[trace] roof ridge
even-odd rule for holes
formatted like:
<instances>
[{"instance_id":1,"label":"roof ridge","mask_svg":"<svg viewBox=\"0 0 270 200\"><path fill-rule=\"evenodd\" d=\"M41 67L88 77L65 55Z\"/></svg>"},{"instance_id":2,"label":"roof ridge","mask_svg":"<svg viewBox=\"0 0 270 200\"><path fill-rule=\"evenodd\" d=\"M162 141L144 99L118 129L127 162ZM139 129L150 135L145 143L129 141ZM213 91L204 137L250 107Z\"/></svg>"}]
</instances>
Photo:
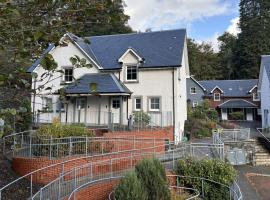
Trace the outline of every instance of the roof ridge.
<instances>
[{"instance_id":1,"label":"roof ridge","mask_svg":"<svg viewBox=\"0 0 270 200\"><path fill-rule=\"evenodd\" d=\"M145 32L141 32L125 33L116 34L100 35L86 36L83 38L103 37L113 36L132 35L146 34L150 34L164 32L180 31L185 31L186 33L186 28L181 28L183 29L175 29L161 30L157 31Z\"/></svg>"}]
</instances>

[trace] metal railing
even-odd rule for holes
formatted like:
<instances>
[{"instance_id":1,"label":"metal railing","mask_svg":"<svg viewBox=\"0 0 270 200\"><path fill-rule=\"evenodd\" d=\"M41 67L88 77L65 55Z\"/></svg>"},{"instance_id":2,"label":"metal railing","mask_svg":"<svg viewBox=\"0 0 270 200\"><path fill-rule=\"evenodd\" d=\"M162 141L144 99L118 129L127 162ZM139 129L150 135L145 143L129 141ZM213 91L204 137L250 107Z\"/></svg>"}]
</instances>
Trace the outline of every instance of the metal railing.
<instances>
[{"instance_id":1,"label":"metal railing","mask_svg":"<svg viewBox=\"0 0 270 200\"><path fill-rule=\"evenodd\" d=\"M154 129L157 127L168 127L173 126L173 119L171 111L164 111L156 113L149 113L137 112L129 114L125 113L114 112L104 111L88 111L84 115L80 117L80 120L76 119L66 121L65 112L60 117L59 113L41 113L35 117L35 124L38 126L44 124L48 124L52 123L55 118L59 119L61 123L69 124L76 123L84 124L85 126L92 127L106 128L112 131L124 131L135 130Z\"/></svg>"},{"instance_id":2,"label":"metal railing","mask_svg":"<svg viewBox=\"0 0 270 200\"><path fill-rule=\"evenodd\" d=\"M245 128L243 129L218 129L219 136L220 138L224 143L229 142L234 142L250 140L250 128Z\"/></svg>"},{"instance_id":3,"label":"metal railing","mask_svg":"<svg viewBox=\"0 0 270 200\"><path fill-rule=\"evenodd\" d=\"M101 179L123 175L126 171L131 169L135 166L137 162L144 158L149 158L155 156L165 164L168 168L173 169L175 164L177 160L182 159L188 156L195 156L199 158L209 157L210 155L206 153L203 157L202 151L197 151L197 149L204 147L208 147L209 149L210 144L205 144L205 146L202 144L186 144L178 146L174 146L173 144L170 144L170 147L175 147L175 149L167 148L169 150L160 152L155 149L158 149L167 147L163 145L152 148L146 149L151 152L146 152L145 150L138 152L130 152L128 156L124 156L116 158L112 158L108 160L102 161L93 162L89 164L75 168L68 172L60 175L61 176L50 183L41 188L39 192L34 195L32 199L52 199L57 196L58 197L54 199L60 199L65 197L77 188L81 188L85 186L85 184L98 181ZM196 154L196 152L200 152L200 154ZM67 179L69 183L67 187ZM190 151L191 148L194 151Z\"/></svg>"},{"instance_id":4,"label":"metal railing","mask_svg":"<svg viewBox=\"0 0 270 200\"><path fill-rule=\"evenodd\" d=\"M96 160L103 160L108 159L108 157L112 158L117 157L120 155L124 155L130 153L147 152L152 149L157 152L160 151L166 151L163 149L168 149L170 148L164 139L134 139L128 139L124 138L125 140L125 144L129 143L133 143L135 140L135 149L133 145L130 150L122 150L108 153L104 152L97 155L79 156L71 157L67 160L61 162L61 160L57 160L58 163L50 165L49 163L56 163L52 161L48 163L45 159L44 161L48 166L35 170L24 175L8 184L0 189L0 199L6 199L2 197L7 195L14 186L24 185L27 184L27 189L25 189L26 195L28 197L32 197L36 190L40 188L43 185L48 183L56 179L59 175L69 171L74 168ZM115 138L115 140L120 140L123 138ZM18 191L14 191L13 194L15 195ZM112 141L114 138L110 138ZM31 169L31 165L29 168Z\"/></svg>"},{"instance_id":5,"label":"metal railing","mask_svg":"<svg viewBox=\"0 0 270 200\"><path fill-rule=\"evenodd\" d=\"M10 135L3 138L3 150L4 154L9 155L13 157L46 157L50 159L62 158L63 157L78 155L94 155L120 151L134 149L139 146L146 144L140 141L146 141L145 139L141 139L134 136L130 138L124 137L90 137L86 136L80 137L72 137L56 138L45 136L41 136L37 135L35 131L27 131L19 133ZM164 141L166 139L150 139L154 144L156 140Z\"/></svg>"},{"instance_id":6,"label":"metal railing","mask_svg":"<svg viewBox=\"0 0 270 200\"><path fill-rule=\"evenodd\" d=\"M71 158L68 160L47 166L29 173L17 179L0 189L0 198L12 188L16 185L19 185L27 179L29 186L25 196L32 197L36 190L43 188L43 185L52 182L54 183L48 191L48 185L45 190L44 188L42 194L46 189L50 194L54 194L57 187L55 186L56 184L55 180L60 176L68 172L69 174L65 176L71 177L75 177L75 170L73 175L70 174L74 168L99 160L102 162L110 157L115 162L117 157L122 156L133 154L133 156L145 154L153 153L157 155L159 153L161 158L165 155L164 159L169 159L175 161L180 158L187 156L195 156L200 158L207 157L217 157L213 154L211 154L212 150L218 148L224 148L222 144L218 147L219 146L211 144L182 144L172 151L170 149L174 148L174 144L169 144L163 139L135 139L136 142L135 149L127 150L122 150L110 153L105 153L97 155L93 155L83 156L75 158ZM130 142L134 142L134 139L125 139L125 143ZM64 178L65 182L66 185L66 180L71 181L71 178ZM172 162L173 168L175 163L176 162ZM115 138L116 141L120 138ZM76 172L76 174L82 174L77 172ZM99 167L102 169L102 166ZM111 159L109 163L111 163Z\"/></svg>"},{"instance_id":7,"label":"metal railing","mask_svg":"<svg viewBox=\"0 0 270 200\"><path fill-rule=\"evenodd\" d=\"M196 189L188 187L179 186L178 182L174 183L169 181L169 185L168 186L171 192L172 190L176 195L188 194L186 193L190 194L188 198L186 200L198 199L198 198L200 195L200 191ZM109 200L117 200L114 196L115 192L114 189L109 195ZM173 178L179 177L176 175L167 175L167 178L175 177ZM111 179L120 179L124 177L125 176L120 176L122 177L114 177ZM74 196L74 191L72 195ZM100 180L103 181L105 180Z\"/></svg>"}]
</instances>

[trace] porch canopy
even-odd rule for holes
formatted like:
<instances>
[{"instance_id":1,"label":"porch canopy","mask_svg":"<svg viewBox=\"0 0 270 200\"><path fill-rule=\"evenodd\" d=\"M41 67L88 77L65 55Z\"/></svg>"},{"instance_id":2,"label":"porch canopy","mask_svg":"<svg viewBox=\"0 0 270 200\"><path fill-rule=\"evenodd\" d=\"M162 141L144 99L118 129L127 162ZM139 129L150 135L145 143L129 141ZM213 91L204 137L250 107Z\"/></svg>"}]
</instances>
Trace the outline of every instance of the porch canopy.
<instances>
[{"instance_id":1,"label":"porch canopy","mask_svg":"<svg viewBox=\"0 0 270 200\"><path fill-rule=\"evenodd\" d=\"M117 79L115 75L111 74L94 73L92 74L86 74L84 75L78 80L74 83L65 88L65 91L68 96L79 95L77 94L84 95L116 95L127 96L131 95L131 91L120 81Z\"/></svg>"},{"instance_id":2,"label":"porch canopy","mask_svg":"<svg viewBox=\"0 0 270 200\"><path fill-rule=\"evenodd\" d=\"M218 107L222 109L225 108L257 108L258 106L246 100L240 99L233 99L229 100L219 105Z\"/></svg>"}]
</instances>

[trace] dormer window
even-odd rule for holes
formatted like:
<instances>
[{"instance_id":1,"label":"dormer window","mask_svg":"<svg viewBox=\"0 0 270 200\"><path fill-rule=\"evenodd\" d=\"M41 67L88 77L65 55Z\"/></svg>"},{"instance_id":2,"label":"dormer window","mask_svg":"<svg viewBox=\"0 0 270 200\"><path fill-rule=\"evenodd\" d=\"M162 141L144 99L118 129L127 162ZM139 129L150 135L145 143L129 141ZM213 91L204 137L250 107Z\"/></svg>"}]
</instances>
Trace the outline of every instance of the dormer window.
<instances>
[{"instance_id":1,"label":"dormer window","mask_svg":"<svg viewBox=\"0 0 270 200\"><path fill-rule=\"evenodd\" d=\"M214 101L220 101L220 93L214 93Z\"/></svg>"},{"instance_id":2,"label":"dormer window","mask_svg":"<svg viewBox=\"0 0 270 200\"><path fill-rule=\"evenodd\" d=\"M138 80L138 70L137 66L127 66L126 71L126 81L130 82L134 82Z\"/></svg>"},{"instance_id":3,"label":"dormer window","mask_svg":"<svg viewBox=\"0 0 270 200\"><path fill-rule=\"evenodd\" d=\"M68 83L73 81L73 68L71 67L67 67L69 68L64 68L64 77L63 75L64 82Z\"/></svg>"},{"instance_id":4,"label":"dormer window","mask_svg":"<svg viewBox=\"0 0 270 200\"><path fill-rule=\"evenodd\" d=\"M190 90L190 94L196 94L196 87L191 87Z\"/></svg>"}]
</instances>

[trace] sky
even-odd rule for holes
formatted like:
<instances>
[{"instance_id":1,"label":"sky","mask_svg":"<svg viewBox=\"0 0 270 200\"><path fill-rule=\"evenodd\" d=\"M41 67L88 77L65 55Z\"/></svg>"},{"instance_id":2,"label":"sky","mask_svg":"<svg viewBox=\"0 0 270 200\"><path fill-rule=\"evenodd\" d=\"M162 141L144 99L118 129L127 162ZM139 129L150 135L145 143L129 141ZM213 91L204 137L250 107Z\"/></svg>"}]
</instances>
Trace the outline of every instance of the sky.
<instances>
[{"instance_id":1,"label":"sky","mask_svg":"<svg viewBox=\"0 0 270 200\"><path fill-rule=\"evenodd\" d=\"M153 31L184 28L187 28L188 37L192 38L199 42L211 42L215 50L218 50L218 44L217 40L218 36L223 34L226 31L236 35L239 31L237 24L239 20L239 7L238 9L239 0L125 0L126 7L125 8L125 13L130 16L129 24L134 30L143 32L149 28Z\"/></svg>"}]
</instances>

